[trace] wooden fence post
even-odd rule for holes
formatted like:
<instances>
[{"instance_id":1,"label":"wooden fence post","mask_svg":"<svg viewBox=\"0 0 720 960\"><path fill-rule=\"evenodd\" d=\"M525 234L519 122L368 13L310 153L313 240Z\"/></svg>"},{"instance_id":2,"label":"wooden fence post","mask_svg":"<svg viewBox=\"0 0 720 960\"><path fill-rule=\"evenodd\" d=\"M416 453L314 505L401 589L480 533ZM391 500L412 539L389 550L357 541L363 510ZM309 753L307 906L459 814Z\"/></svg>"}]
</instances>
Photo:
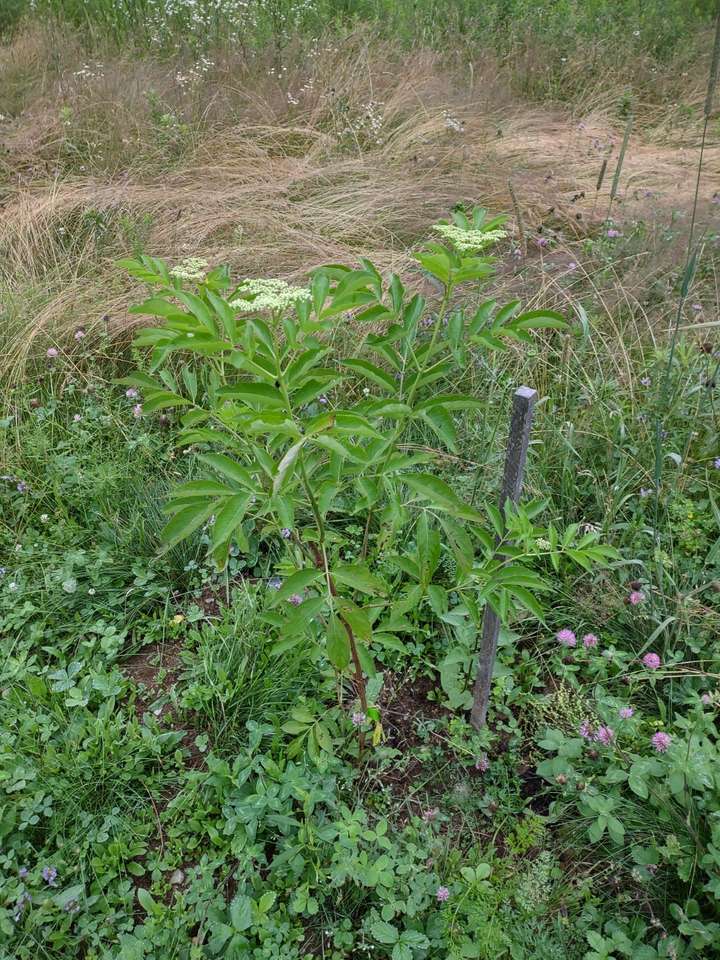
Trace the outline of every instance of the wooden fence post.
<instances>
[{"instance_id":1,"label":"wooden fence post","mask_svg":"<svg viewBox=\"0 0 720 960\"><path fill-rule=\"evenodd\" d=\"M526 386L521 386L514 394L503 480L499 502L501 514L508 500L514 504L518 503L521 491L537 392ZM486 721L500 625L499 616L486 604L483 619L483 626L470 720L475 729L483 728Z\"/></svg>"}]
</instances>

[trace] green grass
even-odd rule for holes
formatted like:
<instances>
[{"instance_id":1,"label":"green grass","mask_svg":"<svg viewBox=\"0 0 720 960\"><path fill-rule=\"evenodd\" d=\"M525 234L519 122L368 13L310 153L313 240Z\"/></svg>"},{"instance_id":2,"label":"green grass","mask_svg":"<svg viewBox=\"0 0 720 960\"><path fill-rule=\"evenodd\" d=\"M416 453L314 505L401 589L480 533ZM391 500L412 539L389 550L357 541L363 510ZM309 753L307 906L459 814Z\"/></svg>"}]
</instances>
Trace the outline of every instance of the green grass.
<instances>
[{"instance_id":1,"label":"green grass","mask_svg":"<svg viewBox=\"0 0 720 960\"><path fill-rule=\"evenodd\" d=\"M284 0L239 4L232 0L212 4L203 0L187 0L169 5L163 0L126 0L120 5L107 0L38 0L33 4L12 3L5 14L9 25L25 11L65 18L79 28L120 37L131 35L147 40L178 35L193 28L196 43L219 40L225 33L242 35L244 43L282 42L294 31L312 34L327 28L361 22L376 23L389 36L413 42L436 44L463 35L467 42L490 39L508 51L518 41L530 38L567 47L578 41L613 41L621 38L631 47L631 38L637 30L635 47L661 56L673 50L688 28L710 20L715 10L711 0L651 2L639 5L632 1L590 0L584 3L577 0L492 0L479 6L469 0L421 0L410 7L387 0L361 0L355 4L344 0L316 0L310 4Z\"/></svg>"}]
</instances>

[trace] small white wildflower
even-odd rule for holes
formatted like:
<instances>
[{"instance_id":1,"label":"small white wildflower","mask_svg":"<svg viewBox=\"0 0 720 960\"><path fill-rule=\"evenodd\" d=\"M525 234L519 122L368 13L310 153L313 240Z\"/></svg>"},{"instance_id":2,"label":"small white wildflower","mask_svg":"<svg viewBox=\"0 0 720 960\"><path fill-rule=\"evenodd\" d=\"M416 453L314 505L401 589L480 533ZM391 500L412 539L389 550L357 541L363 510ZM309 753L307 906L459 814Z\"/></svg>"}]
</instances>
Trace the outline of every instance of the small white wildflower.
<instances>
[{"instance_id":1,"label":"small white wildflower","mask_svg":"<svg viewBox=\"0 0 720 960\"><path fill-rule=\"evenodd\" d=\"M49 522L49 516L47 513L43 513L40 517L41 522L45 524Z\"/></svg>"},{"instance_id":2,"label":"small white wildflower","mask_svg":"<svg viewBox=\"0 0 720 960\"><path fill-rule=\"evenodd\" d=\"M452 115L446 110L444 112L445 125L447 128L459 133L464 132L464 124L462 120Z\"/></svg>"}]
</instances>

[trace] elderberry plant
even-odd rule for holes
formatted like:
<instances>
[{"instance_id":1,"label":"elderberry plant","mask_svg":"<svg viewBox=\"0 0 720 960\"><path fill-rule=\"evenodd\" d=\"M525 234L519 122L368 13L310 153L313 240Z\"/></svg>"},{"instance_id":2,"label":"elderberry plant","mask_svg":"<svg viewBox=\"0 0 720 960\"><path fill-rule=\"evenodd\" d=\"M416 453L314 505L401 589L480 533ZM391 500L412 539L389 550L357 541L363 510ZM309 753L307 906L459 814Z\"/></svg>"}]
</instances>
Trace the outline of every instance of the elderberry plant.
<instances>
[{"instance_id":1,"label":"elderberry plant","mask_svg":"<svg viewBox=\"0 0 720 960\"><path fill-rule=\"evenodd\" d=\"M537 594L549 588L541 568L571 562L586 568L610 555L594 534L537 522L544 505L536 502L501 512L489 504L479 511L432 469L436 454L411 442L420 424L432 430L443 449L457 453L455 413L480 407L478 398L445 390L482 351L505 349L509 341L531 342L535 331L565 329L563 317L547 309L523 312L517 300L500 307L492 298L468 309L457 294L492 277L494 259L484 251L503 236L502 217L490 219L478 208L469 216L459 213L436 230L445 242L430 242L415 258L440 291L436 303L406 289L396 274L385 281L372 263L363 259L359 270L335 265L316 270L308 290L269 280L231 281L227 271L169 270L163 261L145 256L122 264L156 292L132 311L161 318L163 324L140 331L135 345L153 348L149 373L137 372L121 382L144 393L143 412L184 407L178 444L195 448L204 473L172 490L163 539L168 549L208 523L213 561L222 569L232 545L247 553L249 537L282 552L280 588L272 592L264 616L276 632L275 654L326 658L340 677L352 679L361 715L375 724L373 739L381 737L379 712L368 696L367 679L375 673L373 650L398 647L423 604L437 617L446 616L453 597L454 613L479 624L487 603L507 622L520 607L542 619ZM327 731L315 722L308 744L312 753L332 749ZM173 362L176 352L201 358L194 366ZM346 357L338 344L354 340L358 348ZM440 564L443 553L455 562Z\"/></svg>"}]
</instances>

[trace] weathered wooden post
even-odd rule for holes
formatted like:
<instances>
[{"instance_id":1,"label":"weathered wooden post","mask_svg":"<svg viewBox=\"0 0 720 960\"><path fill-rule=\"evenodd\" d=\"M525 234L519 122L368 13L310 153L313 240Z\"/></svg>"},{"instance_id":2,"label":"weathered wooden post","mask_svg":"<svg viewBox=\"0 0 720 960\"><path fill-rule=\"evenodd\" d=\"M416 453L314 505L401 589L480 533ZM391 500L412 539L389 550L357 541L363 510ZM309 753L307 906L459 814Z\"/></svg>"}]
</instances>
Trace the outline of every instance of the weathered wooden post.
<instances>
[{"instance_id":1,"label":"weathered wooden post","mask_svg":"<svg viewBox=\"0 0 720 960\"><path fill-rule=\"evenodd\" d=\"M503 480L499 501L501 514L507 501L517 504L521 491L537 392L526 386L521 386L514 394ZM477 729L483 727L486 721L500 625L499 616L486 604L483 620L483 627L476 678L473 691L473 703L470 716L471 723Z\"/></svg>"}]
</instances>

